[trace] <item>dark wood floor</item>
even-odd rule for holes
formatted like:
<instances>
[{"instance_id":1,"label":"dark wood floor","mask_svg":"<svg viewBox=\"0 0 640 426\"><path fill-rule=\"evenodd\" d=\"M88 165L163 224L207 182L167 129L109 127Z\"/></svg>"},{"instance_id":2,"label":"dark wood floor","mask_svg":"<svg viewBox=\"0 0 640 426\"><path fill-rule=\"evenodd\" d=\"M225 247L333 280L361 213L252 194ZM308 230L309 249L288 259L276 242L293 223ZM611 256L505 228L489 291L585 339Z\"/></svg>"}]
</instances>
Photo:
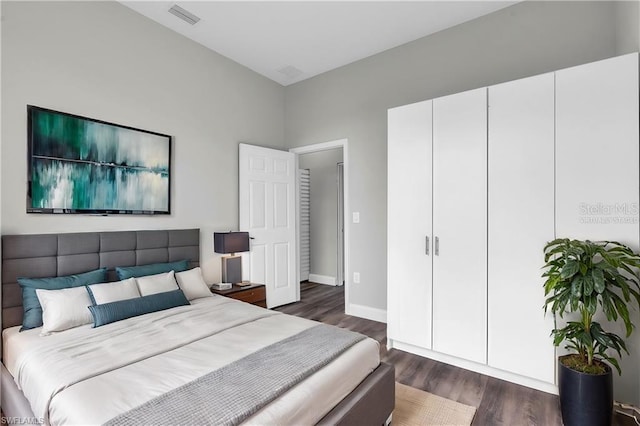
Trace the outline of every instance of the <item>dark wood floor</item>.
<instances>
[{"instance_id":1,"label":"dark wood floor","mask_svg":"<svg viewBox=\"0 0 640 426\"><path fill-rule=\"evenodd\" d=\"M350 316L344 314L344 304L343 287L335 287L304 282L301 286L301 301L275 309L286 313L346 328L369 336L380 342L382 360L396 366L396 381L431 393L478 408L472 425L510 426L531 425L546 426L561 425L559 408L557 396L552 395L521 386L394 349L386 351L386 324Z\"/></svg>"}]
</instances>

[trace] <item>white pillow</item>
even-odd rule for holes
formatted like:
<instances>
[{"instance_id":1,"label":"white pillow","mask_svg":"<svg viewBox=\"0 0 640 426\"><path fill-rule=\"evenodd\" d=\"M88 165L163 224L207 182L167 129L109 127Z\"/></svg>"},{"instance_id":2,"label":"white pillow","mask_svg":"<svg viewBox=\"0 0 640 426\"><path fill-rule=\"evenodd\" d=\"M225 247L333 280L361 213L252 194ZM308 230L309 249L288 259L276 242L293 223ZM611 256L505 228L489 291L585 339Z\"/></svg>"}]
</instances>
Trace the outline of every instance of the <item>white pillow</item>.
<instances>
[{"instance_id":1,"label":"white pillow","mask_svg":"<svg viewBox=\"0 0 640 426\"><path fill-rule=\"evenodd\" d=\"M84 286L56 290L52 290L36 289L36 293L43 310L43 324L41 335L48 335L52 332L65 330L94 322L88 306L92 305L92 303L87 290Z\"/></svg>"},{"instance_id":2,"label":"white pillow","mask_svg":"<svg viewBox=\"0 0 640 426\"><path fill-rule=\"evenodd\" d=\"M140 297L140 293L136 284L136 279L132 277L128 279L116 282L95 284L87 286L94 299L96 305Z\"/></svg>"},{"instance_id":3,"label":"white pillow","mask_svg":"<svg viewBox=\"0 0 640 426\"><path fill-rule=\"evenodd\" d=\"M199 298L213 296L209 288L203 279L200 267L197 267L190 270L176 273L175 277L181 290L182 290L189 301Z\"/></svg>"},{"instance_id":4,"label":"white pillow","mask_svg":"<svg viewBox=\"0 0 640 426\"><path fill-rule=\"evenodd\" d=\"M153 294L171 291L179 289L174 276L175 272L171 270L170 272L140 277L137 277L136 280L141 296L145 296Z\"/></svg>"}]
</instances>

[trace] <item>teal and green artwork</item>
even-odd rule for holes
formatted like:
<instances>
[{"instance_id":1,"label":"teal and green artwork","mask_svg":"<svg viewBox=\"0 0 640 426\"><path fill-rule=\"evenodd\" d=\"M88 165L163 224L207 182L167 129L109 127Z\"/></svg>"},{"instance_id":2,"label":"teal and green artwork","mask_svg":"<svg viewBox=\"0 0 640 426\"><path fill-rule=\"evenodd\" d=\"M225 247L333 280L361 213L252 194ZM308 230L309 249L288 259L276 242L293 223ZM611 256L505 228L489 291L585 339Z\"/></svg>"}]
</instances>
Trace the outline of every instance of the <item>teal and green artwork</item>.
<instances>
[{"instance_id":1,"label":"teal and green artwork","mask_svg":"<svg viewBox=\"0 0 640 426\"><path fill-rule=\"evenodd\" d=\"M171 136L132 128L28 105L29 164L28 212L49 213L170 214L170 160Z\"/></svg>"}]
</instances>

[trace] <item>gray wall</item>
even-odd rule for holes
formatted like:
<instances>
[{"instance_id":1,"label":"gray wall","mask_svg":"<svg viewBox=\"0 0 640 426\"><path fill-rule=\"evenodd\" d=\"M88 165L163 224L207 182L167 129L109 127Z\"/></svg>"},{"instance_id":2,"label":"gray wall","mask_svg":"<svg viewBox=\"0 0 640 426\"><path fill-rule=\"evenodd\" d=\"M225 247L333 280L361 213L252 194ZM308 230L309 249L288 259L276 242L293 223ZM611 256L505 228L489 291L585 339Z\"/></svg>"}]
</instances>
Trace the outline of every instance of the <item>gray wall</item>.
<instances>
[{"instance_id":1,"label":"gray wall","mask_svg":"<svg viewBox=\"0 0 640 426\"><path fill-rule=\"evenodd\" d=\"M1 2L2 7L2 158L0 178L2 182L1 233L24 233L198 227L202 229L203 261L208 281L219 281L219 260L213 255L212 230L238 229L237 146L239 141L283 148L284 95L282 86L114 2ZM172 212L170 216L148 217L131 216L113 217L26 214L27 161L26 104L31 104L168 134L174 136L172 172Z\"/></svg>"},{"instance_id":2,"label":"gray wall","mask_svg":"<svg viewBox=\"0 0 640 426\"><path fill-rule=\"evenodd\" d=\"M618 2L615 12L616 26L616 54L619 55L639 50L640 42L640 2L637 0L629 1Z\"/></svg>"},{"instance_id":3,"label":"gray wall","mask_svg":"<svg viewBox=\"0 0 640 426\"><path fill-rule=\"evenodd\" d=\"M311 216L310 235L310 273L336 278L337 268L337 212L338 182L337 163L342 162L343 156L342 149L334 149L325 151L305 154L299 156L299 168L304 169L310 169Z\"/></svg>"},{"instance_id":4,"label":"gray wall","mask_svg":"<svg viewBox=\"0 0 640 426\"><path fill-rule=\"evenodd\" d=\"M348 139L350 210L360 212L360 223L351 225L349 246L351 271L361 273L361 284L350 284L350 303L380 310L386 310L386 113L388 108L551 71L639 50L637 3L591 2L526 1L486 16L443 31L285 88L285 135L288 146L300 146L344 138ZM616 378L616 397L636 403L640 402L638 377L639 347L637 336L631 342L633 354L624 361L624 368L630 367L622 379Z\"/></svg>"},{"instance_id":5,"label":"gray wall","mask_svg":"<svg viewBox=\"0 0 640 426\"><path fill-rule=\"evenodd\" d=\"M351 286L351 303L384 310L386 306L386 112L388 108L559 69L617 55L616 41L624 38L616 29L616 4L608 2L531 2L527 1L407 44L285 88L285 136L288 146L299 146L344 138L349 140L351 211L360 211L360 223L351 225L350 250L350 265L352 271L361 273L361 284Z\"/></svg>"}]
</instances>

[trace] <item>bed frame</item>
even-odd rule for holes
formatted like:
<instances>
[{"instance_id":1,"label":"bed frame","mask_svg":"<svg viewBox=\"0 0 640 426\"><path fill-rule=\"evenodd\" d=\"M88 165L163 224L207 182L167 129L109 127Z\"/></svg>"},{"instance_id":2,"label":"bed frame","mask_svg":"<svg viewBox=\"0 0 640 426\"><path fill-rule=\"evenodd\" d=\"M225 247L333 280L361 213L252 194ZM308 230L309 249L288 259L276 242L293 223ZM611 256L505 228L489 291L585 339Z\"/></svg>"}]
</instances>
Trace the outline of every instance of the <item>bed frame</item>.
<instances>
[{"instance_id":1,"label":"bed frame","mask_svg":"<svg viewBox=\"0 0 640 426\"><path fill-rule=\"evenodd\" d=\"M69 275L107 267L109 281L116 281L115 266L130 266L183 260L188 259L192 268L199 265L200 245L200 229L167 230L73 233L25 235L2 235L2 329L22 324L22 292L17 282L17 277L48 277ZM324 417L319 423L323 425L358 424L389 424L394 405L395 376L393 367L382 362L379 367ZM1 389L0 406L7 417L36 420L28 402L2 363L0 385Z\"/></svg>"}]
</instances>

